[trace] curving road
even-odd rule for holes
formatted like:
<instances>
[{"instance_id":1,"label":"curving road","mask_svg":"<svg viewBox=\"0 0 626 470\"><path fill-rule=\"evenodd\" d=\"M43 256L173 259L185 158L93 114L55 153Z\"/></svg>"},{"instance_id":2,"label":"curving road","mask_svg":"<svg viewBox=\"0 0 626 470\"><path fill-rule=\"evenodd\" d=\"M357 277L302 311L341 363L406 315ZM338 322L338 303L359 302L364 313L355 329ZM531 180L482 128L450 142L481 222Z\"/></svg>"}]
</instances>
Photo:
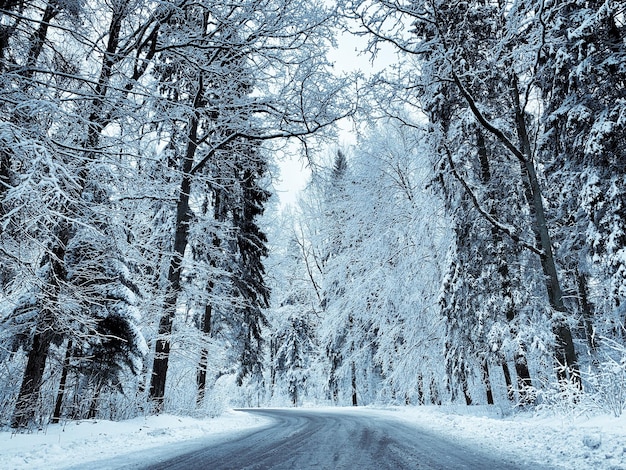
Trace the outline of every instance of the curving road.
<instances>
[{"instance_id":1,"label":"curving road","mask_svg":"<svg viewBox=\"0 0 626 470\"><path fill-rule=\"evenodd\" d=\"M240 436L236 440L223 442L144 467L148 469L189 470L245 470L278 469L301 470L308 469L327 470L350 469L362 470L441 469L508 469L539 468L535 465L525 467L508 460L498 458L444 439L393 420L368 415L364 413L344 413L309 410L244 410L272 418L274 423L268 427Z\"/></svg>"}]
</instances>

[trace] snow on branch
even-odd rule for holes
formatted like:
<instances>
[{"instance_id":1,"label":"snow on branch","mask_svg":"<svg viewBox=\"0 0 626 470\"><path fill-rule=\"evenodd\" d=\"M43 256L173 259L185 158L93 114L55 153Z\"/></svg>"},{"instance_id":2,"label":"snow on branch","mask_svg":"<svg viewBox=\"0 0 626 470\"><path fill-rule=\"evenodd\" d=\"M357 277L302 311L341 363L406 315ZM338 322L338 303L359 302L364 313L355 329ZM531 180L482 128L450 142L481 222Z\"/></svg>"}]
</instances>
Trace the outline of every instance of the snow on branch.
<instances>
[{"instance_id":1,"label":"snow on branch","mask_svg":"<svg viewBox=\"0 0 626 470\"><path fill-rule=\"evenodd\" d=\"M470 198L474 207L481 215L486 220L497 230L505 234L514 242L540 256L544 256L544 251L520 238L515 229L509 226L503 224L497 220L487 211L482 207L476 195L466 181L459 173L454 164L451 153L447 146L444 145L446 157L451 169L453 175L460 183L463 187L466 193Z\"/></svg>"}]
</instances>

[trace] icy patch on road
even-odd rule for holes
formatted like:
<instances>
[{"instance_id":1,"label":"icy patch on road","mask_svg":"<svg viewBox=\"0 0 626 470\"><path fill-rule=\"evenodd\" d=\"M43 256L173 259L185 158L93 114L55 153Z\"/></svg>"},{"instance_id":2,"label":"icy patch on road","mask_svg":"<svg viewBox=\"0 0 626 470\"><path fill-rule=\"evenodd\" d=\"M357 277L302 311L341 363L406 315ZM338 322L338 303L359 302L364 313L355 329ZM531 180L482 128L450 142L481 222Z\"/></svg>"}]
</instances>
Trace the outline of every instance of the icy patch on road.
<instances>
[{"instance_id":1,"label":"icy patch on road","mask_svg":"<svg viewBox=\"0 0 626 470\"><path fill-rule=\"evenodd\" d=\"M94 468L94 461L104 461L115 458L123 462L123 455L139 452L145 455L139 460L148 463L151 457L158 456L163 447L200 438L217 439L232 437L241 432L263 427L272 422L266 418L237 411L227 411L220 417L209 419L199 419L169 415L152 416L117 422L102 420L86 420L70 422L66 424L50 425L43 431L30 434L13 434L9 432L0 432L0 468L7 470L15 470L44 468L52 470L74 467Z\"/></svg>"}]
</instances>

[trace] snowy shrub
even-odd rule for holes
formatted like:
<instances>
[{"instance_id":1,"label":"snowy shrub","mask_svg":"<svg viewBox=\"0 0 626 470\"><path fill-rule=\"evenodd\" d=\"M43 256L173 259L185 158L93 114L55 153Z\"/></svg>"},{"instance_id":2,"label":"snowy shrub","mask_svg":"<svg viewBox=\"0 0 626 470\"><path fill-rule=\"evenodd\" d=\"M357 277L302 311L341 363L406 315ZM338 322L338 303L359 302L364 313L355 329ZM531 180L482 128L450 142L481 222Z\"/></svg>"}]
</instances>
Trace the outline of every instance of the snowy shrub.
<instances>
[{"instance_id":1,"label":"snowy shrub","mask_svg":"<svg viewBox=\"0 0 626 470\"><path fill-rule=\"evenodd\" d=\"M604 337L602 341L607 347L603 352L604 359L592 372L588 374L587 381L589 385L589 394L600 410L611 413L616 417L620 417L626 408L626 347Z\"/></svg>"},{"instance_id":2,"label":"snowy shrub","mask_svg":"<svg viewBox=\"0 0 626 470\"><path fill-rule=\"evenodd\" d=\"M579 416L589 414L595 407L593 403L580 387L580 379L576 377L569 377L556 383L552 382L540 388L535 388L533 392L537 398L537 412L542 413L553 414L561 416Z\"/></svg>"},{"instance_id":3,"label":"snowy shrub","mask_svg":"<svg viewBox=\"0 0 626 470\"><path fill-rule=\"evenodd\" d=\"M568 380L549 384L539 389L534 390L537 395L537 412L545 411L564 416L576 416L593 414L599 412L610 413L616 417L620 417L626 408L626 347L606 338L601 338L602 346L597 354L603 357L597 359L588 371L582 373L583 390L577 380Z\"/></svg>"}]
</instances>

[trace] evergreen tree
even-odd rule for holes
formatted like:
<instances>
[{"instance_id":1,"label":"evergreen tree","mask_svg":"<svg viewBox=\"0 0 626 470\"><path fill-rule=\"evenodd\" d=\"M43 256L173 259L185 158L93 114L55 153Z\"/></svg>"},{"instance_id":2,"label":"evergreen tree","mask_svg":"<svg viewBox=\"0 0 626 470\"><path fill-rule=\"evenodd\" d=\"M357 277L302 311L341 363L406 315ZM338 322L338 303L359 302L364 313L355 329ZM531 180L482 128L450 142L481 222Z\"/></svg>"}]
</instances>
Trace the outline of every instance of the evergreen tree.
<instances>
[{"instance_id":1,"label":"evergreen tree","mask_svg":"<svg viewBox=\"0 0 626 470\"><path fill-rule=\"evenodd\" d=\"M267 256L267 238L257 224L257 219L262 215L270 193L261 187L266 165L261 156L257 155L247 162L243 168L237 168L241 193L241 200L233 206L233 227L236 234L236 262L233 275L234 296L241 301L242 327L238 343L241 349L240 368L236 381L241 385L246 375L260 381L263 372L262 355L263 340L262 327L268 325L264 310L269 307L269 297L270 293L265 280L265 271L262 260Z\"/></svg>"},{"instance_id":2,"label":"evergreen tree","mask_svg":"<svg viewBox=\"0 0 626 470\"><path fill-rule=\"evenodd\" d=\"M626 293L624 255L625 246L623 169L626 152L622 136L625 130L624 105L626 79L623 8L620 2L586 2L558 1L545 12L546 29L537 82L542 91L545 104L543 119L547 131L542 147L554 203L562 258L566 261L571 287L584 323L588 346L592 351L597 347L596 335L622 337L624 320L623 303ZM589 287L595 284L602 287L594 293Z\"/></svg>"},{"instance_id":3,"label":"evergreen tree","mask_svg":"<svg viewBox=\"0 0 626 470\"><path fill-rule=\"evenodd\" d=\"M276 372L277 378L285 383L290 401L295 406L300 404L309 387L308 381L311 371L311 363L312 355L315 350L315 345L313 340L314 334L307 318L299 312L289 316L283 330L276 333L277 350L275 354ZM280 313L286 313L289 309L283 308Z\"/></svg>"}]
</instances>

